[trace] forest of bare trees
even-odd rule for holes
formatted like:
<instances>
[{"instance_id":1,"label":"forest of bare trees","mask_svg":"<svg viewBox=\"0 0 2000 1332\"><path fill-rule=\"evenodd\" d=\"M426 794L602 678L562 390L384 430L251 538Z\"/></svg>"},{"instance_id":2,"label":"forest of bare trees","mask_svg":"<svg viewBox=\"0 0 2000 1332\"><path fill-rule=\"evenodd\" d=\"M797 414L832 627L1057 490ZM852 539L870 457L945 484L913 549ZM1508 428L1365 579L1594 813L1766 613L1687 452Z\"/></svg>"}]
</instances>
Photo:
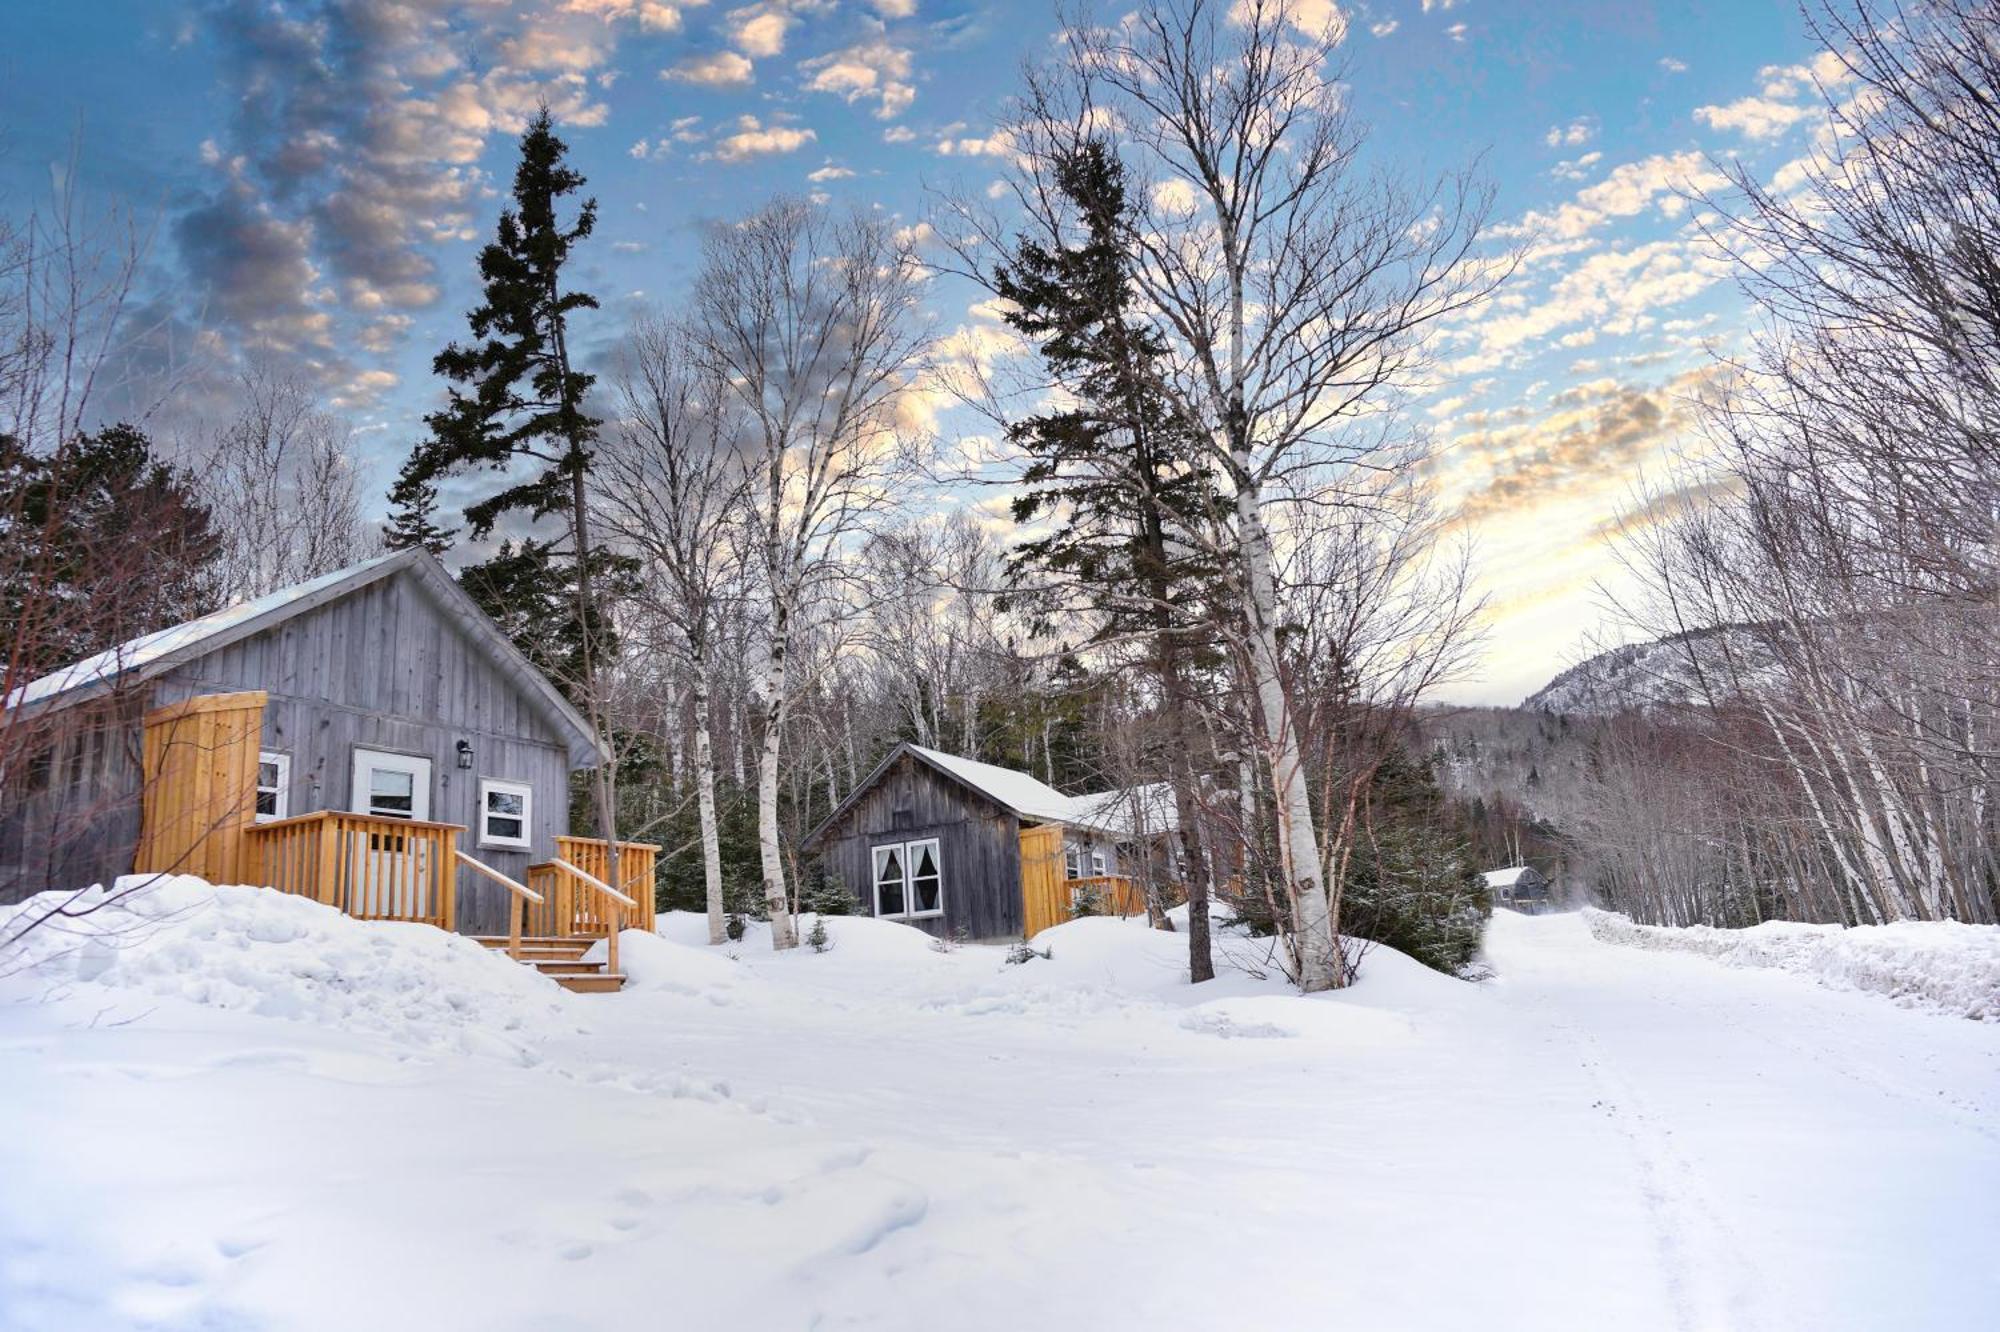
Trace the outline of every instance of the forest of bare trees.
<instances>
[{"instance_id":1,"label":"forest of bare trees","mask_svg":"<svg viewBox=\"0 0 2000 1332\"><path fill-rule=\"evenodd\" d=\"M1704 411L1705 439L1628 553L1648 592L1634 616L1657 635L1674 635L1697 688L1693 706L1624 717L1602 729L1574 835L1597 859L1603 896L1645 921L1741 924L1772 917L1864 924L1907 919L2000 919L2000 826L1994 770L2000 754L2000 218L2000 12L1969 0L1912 10L1867 4L1825 11L1815 31L1844 74L1823 85L1823 126L1802 187L1782 193L1741 172L1709 205L1709 238L1732 258L1761 320L1750 351Z\"/></svg>"}]
</instances>

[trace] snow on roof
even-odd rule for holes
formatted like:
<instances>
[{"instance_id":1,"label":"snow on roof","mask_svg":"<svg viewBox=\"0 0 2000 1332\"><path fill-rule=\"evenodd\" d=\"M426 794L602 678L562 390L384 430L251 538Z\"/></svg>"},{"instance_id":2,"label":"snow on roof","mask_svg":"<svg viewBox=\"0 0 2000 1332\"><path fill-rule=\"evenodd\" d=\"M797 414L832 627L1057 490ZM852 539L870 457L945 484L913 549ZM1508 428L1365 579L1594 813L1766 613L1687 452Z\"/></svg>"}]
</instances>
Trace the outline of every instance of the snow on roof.
<instances>
[{"instance_id":1,"label":"snow on roof","mask_svg":"<svg viewBox=\"0 0 2000 1332\"><path fill-rule=\"evenodd\" d=\"M1174 806L1170 789L1163 783L1122 789L1082 796L1069 796L1024 772L910 744L910 750L1022 817L1098 830L1122 837L1172 831Z\"/></svg>"},{"instance_id":2,"label":"snow on roof","mask_svg":"<svg viewBox=\"0 0 2000 1332\"><path fill-rule=\"evenodd\" d=\"M1489 888L1516 887L1525 877L1532 874L1541 877L1531 866L1516 866L1508 868L1484 872L1484 877Z\"/></svg>"},{"instance_id":3,"label":"snow on roof","mask_svg":"<svg viewBox=\"0 0 2000 1332\"><path fill-rule=\"evenodd\" d=\"M116 679L238 626L282 609L291 602L304 599L401 557L403 552L394 552L240 603L184 623L146 634L59 669L21 687L6 701L9 709L43 702L76 689Z\"/></svg>"}]
</instances>

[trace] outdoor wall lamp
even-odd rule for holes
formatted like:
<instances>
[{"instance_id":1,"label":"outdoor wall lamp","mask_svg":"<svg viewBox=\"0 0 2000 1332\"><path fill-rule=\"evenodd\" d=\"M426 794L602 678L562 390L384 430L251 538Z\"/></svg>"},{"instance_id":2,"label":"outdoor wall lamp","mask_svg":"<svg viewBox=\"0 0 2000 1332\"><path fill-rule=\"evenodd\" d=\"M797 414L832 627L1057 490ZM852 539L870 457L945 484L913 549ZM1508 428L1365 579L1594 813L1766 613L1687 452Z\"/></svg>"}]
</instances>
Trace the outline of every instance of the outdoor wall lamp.
<instances>
[{"instance_id":1,"label":"outdoor wall lamp","mask_svg":"<svg viewBox=\"0 0 2000 1332\"><path fill-rule=\"evenodd\" d=\"M470 743L462 737L456 743L457 768L461 770L469 770L473 767L474 751Z\"/></svg>"}]
</instances>

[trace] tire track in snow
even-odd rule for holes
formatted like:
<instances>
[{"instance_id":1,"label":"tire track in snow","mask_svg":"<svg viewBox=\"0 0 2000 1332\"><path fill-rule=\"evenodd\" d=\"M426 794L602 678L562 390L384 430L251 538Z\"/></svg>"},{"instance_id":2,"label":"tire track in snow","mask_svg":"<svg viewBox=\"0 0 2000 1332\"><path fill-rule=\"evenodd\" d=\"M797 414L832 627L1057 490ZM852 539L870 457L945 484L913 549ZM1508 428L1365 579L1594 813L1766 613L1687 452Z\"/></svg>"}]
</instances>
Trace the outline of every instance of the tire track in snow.
<instances>
[{"instance_id":1,"label":"tire track in snow","mask_svg":"<svg viewBox=\"0 0 2000 1332\"><path fill-rule=\"evenodd\" d=\"M1627 1143L1637 1167L1640 1196L1653 1235L1676 1327L1685 1332L1711 1332L1716 1329L1749 1332L1768 1325L1758 1305L1759 1274L1743 1256L1747 1250L1702 1188L1698 1169L1672 1140L1671 1134L1645 1106L1633 1085L1614 1068L1600 1039L1554 1013L1552 1006L1546 1014L1550 1026L1572 1041L1580 1064L1600 1093L1598 1104Z\"/></svg>"}]
</instances>

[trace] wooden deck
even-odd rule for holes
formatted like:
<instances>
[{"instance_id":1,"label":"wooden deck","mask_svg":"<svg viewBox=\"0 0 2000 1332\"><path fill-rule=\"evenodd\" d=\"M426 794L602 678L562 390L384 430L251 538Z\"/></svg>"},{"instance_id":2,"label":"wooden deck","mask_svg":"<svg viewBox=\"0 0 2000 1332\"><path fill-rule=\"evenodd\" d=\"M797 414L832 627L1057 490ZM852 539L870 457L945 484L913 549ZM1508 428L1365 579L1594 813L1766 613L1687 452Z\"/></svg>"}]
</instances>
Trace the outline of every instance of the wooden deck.
<instances>
[{"instance_id":1,"label":"wooden deck","mask_svg":"<svg viewBox=\"0 0 2000 1332\"><path fill-rule=\"evenodd\" d=\"M387 818L336 811L321 811L248 827L245 831L249 881L288 893L310 897L360 919L422 922L448 930L454 929L458 836L466 830L458 825Z\"/></svg>"},{"instance_id":2,"label":"wooden deck","mask_svg":"<svg viewBox=\"0 0 2000 1332\"><path fill-rule=\"evenodd\" d=\"M617 928L654 928L654 874L658 845L620 842L621 893L607 892L608 856L602 840L562 836L554 859L531 867L527 885L518 884L458 849L464 827L454 824L405 820L335 811L321 811L245 828L246 881L319 901L362 919L412 921L454 930L456 882L461 867L502 883L514 893L510 934L562 939L603 937Z\"/></svg>"}]
</instances>

